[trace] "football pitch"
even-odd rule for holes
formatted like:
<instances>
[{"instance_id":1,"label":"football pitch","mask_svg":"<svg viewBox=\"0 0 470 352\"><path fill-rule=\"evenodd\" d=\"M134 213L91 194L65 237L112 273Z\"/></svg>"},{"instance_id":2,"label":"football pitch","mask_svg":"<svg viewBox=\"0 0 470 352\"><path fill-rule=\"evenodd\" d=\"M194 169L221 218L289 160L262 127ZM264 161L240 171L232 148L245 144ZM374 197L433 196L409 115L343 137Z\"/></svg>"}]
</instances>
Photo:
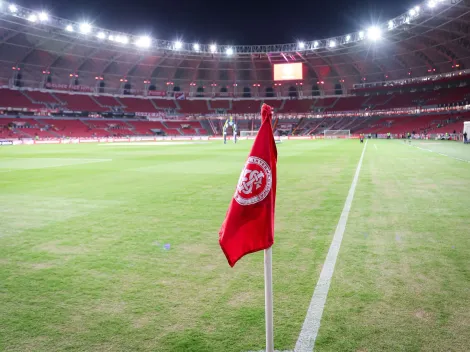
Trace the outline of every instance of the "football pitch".
<instances>
[{"instance_id":1,"label":"football pitch","mask_svg":"<svg viewBox=\"0 0 470 352\"><path fill-rule=\"evenodd\" d=\"M218 142L17 146L0 148L0 351L82 351L241 352L262 350L265 346L263 252L244 257L232 270L218 245L218 233L252 142L242 141L235 145ZM368 141L315 345L315 351L371 352L376 351L469 351L470 341L470 146L452 142L436 142L372 140ZM276 350L294 350L364 147L357 140L286 141L278 146L278 177L275 242L273 249L274 329Z\"/></svg>"}]
</instances>

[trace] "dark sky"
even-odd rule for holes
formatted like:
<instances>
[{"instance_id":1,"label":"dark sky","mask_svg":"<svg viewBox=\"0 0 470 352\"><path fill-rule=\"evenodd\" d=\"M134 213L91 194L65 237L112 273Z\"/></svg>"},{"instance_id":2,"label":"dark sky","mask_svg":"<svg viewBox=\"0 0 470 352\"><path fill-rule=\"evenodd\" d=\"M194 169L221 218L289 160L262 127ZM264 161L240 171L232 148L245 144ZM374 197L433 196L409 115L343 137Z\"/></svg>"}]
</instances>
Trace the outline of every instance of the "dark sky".
<instances>
[{"instance_id":1,"label":"dark sky","mask_svg":"<svg viewBox=\"0 0 470 352\"><path fill-rule=\"evenodd\" d=\"M179 38L187 42L209 43L213 41L219 44L241 45L290 43L299 40L311 40L344 34L364 28L380 20L384 21L403 13L417 3L410 0L337 0L279 1L234 0L230 1L190 0L74 0L73 2L65 0L18 0L18 4L31 8L46 9L53 15L77 21L86 19L103 28L122 31L138 35L148 33L156 38L172 40Z\"/></svg>"}]
</instances>

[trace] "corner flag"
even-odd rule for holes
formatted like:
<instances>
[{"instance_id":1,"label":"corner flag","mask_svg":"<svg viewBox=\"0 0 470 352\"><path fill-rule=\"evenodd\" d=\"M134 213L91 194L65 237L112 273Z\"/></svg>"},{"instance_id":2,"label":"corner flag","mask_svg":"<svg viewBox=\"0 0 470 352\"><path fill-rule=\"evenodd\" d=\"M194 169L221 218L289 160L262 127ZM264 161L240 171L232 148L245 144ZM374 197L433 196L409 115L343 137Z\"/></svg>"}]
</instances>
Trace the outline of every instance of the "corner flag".
<instances>
[{"instance_id":1,"label":"corner flag","mask_svg":"<svg viewBox=\"0 0 470 352\"><path fill-rule=\"evenodd\" d=\"M274 222L277 176L276 164L277 160L277 152L272 129L272 108L264 103L261 110L262 123L247 160L240 176L235 193L230 204L226 217L219 232L219 243L228 261L229 265L233 267L240 258L247 254L262 250L264 250L265 307L266 341L266 352L274 352L273 325L272 261L272 246L274 242Z\"/></svg>"},{"instance_id":2,"label":"corner flag","mask_svg":"<svg viewBox=\"0 0 470 352\"><path fill-rule=\"evenodd\" d=\"M274 221L276 190L276 174L277 152L272 129L272 108L264 103L261 110L262 123L248 158L240 176L236 190L219 233L219 243L228 261L229 265L233 267L237 261L245 255L254 252L270 248L274 242Z\"/></svg>"}]
</instances>

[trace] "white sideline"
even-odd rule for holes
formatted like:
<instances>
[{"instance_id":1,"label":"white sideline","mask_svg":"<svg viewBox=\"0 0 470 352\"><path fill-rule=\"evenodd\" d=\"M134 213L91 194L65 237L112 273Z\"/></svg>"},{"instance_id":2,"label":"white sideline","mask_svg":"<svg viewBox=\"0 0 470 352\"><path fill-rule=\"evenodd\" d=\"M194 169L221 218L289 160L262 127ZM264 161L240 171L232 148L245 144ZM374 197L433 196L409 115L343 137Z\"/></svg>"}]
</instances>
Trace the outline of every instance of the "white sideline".
<instances>
[{"instance_id":1,"label":"white sideline","mask_svg":"<svg viewBox=\"0 0 470 352\"><path fill-rule=\"evenodd\" d=\"M317 284L313 294L309 308L294 350L296 352L313 352L320 325L322 316L328 293L337 258L345 230L348 218L355 192L363 160L367 145L367 140L366 140L350 189L342 212L331 244Z\"/></svg>"},{"instance_id":2,"label":"white sideline","mask_svg":"<svg viewBox=\"0 0 470 352\"><path fill-rule=\"evenodd\" d=\"M443 156L449 157L449 158L464 162L470 163L470 161L468 160L463 159L450 156L446 154L438 152L433 151L433 150L416 146L413 146L421 150L427 151L430 152Z\"/></svg>"}]
</instances>

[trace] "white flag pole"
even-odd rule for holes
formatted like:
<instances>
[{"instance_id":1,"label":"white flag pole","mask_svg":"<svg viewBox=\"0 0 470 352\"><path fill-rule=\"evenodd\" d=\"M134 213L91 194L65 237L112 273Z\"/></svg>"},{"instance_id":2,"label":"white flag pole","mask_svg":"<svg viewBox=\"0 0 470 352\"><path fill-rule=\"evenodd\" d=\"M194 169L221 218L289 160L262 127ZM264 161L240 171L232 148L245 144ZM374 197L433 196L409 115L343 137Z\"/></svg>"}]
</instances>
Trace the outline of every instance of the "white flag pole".
<instances>
[{"instance_id":1,"label":"white flag pole","mask_svg":"<svg viewBox=\"0 0 470 352\"><path fill-rule=\"evenodd\" d=\"M265 309L266 331L266 352L274 352L273 327L273 300L272 277L272 247L264 250L264 264L265 286Z\"/></svg>"}]
</instances>

